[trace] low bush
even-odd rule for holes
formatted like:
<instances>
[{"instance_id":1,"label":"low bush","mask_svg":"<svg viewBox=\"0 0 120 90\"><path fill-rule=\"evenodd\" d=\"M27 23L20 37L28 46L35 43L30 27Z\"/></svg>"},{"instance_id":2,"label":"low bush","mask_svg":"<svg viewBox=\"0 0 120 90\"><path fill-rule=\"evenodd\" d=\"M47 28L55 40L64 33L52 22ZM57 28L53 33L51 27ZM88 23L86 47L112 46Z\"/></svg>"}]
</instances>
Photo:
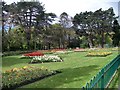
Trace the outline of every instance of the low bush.
<instances>
[{"instance_id":1,"label":"low bush","mask_svg":"<svg viewBox=\"0 0 120 90\"><path fill-rule=\"evenodd\" d=\"M3 51L2 56L9 56L22 54L27 53L33 52L33 50L29 51L31 50L27 51L16 51L4 52Z\"/></svg>"}]
</instances>

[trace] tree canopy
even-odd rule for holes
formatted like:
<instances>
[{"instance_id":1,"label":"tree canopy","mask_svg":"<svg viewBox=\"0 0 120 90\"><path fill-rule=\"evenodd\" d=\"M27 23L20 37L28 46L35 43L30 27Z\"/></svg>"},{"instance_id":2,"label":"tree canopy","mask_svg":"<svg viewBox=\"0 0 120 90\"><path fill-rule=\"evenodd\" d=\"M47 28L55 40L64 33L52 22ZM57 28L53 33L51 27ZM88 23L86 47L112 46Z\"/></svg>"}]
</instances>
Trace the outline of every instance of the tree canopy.
<instances>
[{"instance_id":1,"label":"tree canopy","mask_svg":"<svg viewBox=\"0 0 120 90\"><path fill-rule=\"evenodd\" d=\"M43 4L38 1L31 2L27 2L23 1L23 2L12 3L8 5L4 2L2 2L2 41L3 51L20 50L44 49L59 48L74 48L79 47L83 48L90 47L90 48L97 47L102 47L102 48L107 44L110 46L118 46L119 44L120 36L120 26L115 15L113 11L113 8L109 8L108 10L102 10L102 8L93 12L91 11L81 12L73 17L72 17L66 12L61 13L59 17L54 13L51 12L47 14ZM53 23L57 17L58 18L60 22ZM7 26L7 31L6 28L6 24Z\"/></svg>"},{"instance_id":2,"label":"tree canopy","mask_svg":"<svg viewBox=\"0 0 120 90\"><path fill-rule=\"evenodd\" d=\"M104 47L105 41L106 43L105 38L105 34L109 34L107 33L112 31L112 22L116 19L115 15L113 11L113 8L108 8L110 9L103 11L105 10L100 9L95 11L96 12L90 12L92 11L88 12L87 11L85 12L81 12L80 14L76 14L74 17L73 23L75 28L76 28L76 33L81 36L86 36L88 40L89 47L94 47L94 42L95 44L94 40L98 39L100 41L97 43L101 45L101 47ZM98 36L99 34L99 39L97 36L96 38L96 34Z\"/></svg>"}]
</instances>

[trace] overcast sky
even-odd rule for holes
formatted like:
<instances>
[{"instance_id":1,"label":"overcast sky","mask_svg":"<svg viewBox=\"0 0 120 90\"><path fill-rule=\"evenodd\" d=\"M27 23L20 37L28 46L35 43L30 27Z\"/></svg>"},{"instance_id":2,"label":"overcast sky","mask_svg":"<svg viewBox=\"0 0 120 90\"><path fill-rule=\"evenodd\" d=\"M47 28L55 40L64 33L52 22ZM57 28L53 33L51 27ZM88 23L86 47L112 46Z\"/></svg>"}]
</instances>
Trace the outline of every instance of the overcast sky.
<instances>
[{"instance_id":1,"label":"overcast sky","mask_svg":"<svg viewBox=\"0 0 120 90\"><path fill-rule=\"evenodd\" d=\"M63 12L67 12L70 16L74 16L77 12L78 13L86 11L95 11L101 8L104 10L106 10L111 7L113 7L115 14L118 15L118 1L120 1L120 0L38 0L44 4L46 5L44 6L47 13L48 12L52 12L56 14L58 16ZM3 0L9 4L13 2L16 2L21 0ZM30 0L25 0L28 1Z\"/></svg>"}]
</instances>

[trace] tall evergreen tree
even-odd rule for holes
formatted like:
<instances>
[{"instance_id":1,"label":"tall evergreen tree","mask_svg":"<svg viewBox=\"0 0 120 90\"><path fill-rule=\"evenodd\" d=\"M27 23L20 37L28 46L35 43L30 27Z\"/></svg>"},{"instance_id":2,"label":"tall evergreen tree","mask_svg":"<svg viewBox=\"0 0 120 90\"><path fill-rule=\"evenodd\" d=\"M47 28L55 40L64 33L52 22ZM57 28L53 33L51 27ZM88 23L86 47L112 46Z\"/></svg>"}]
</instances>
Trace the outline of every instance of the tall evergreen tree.
<instances>
[{"instance_id":1,"label":"tall evergreen tree","mask_svg":"<svg viewBox=\"0 0 120 90\"><path fill-rule=\"evenodd\" d=\"M114 20L113 25L113 32L114 32L113 36L112 40L113 38L113 45L116 46L114 47L119 46L120 36L120 26L117 20Z\"/></svg>"}]
</instances>

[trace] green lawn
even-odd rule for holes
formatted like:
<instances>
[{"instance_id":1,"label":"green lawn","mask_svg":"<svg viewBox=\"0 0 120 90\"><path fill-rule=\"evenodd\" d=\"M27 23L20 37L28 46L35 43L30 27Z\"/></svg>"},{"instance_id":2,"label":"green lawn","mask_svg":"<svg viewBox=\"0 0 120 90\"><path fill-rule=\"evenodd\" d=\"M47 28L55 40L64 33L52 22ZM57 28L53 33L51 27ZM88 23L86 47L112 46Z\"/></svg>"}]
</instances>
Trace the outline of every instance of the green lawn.
<instances>
[{"instance_id":1,"label":"green lawn","mask_svg":"<svg viewBox=\"0 0 120 90\"><path fill-rule=\"evenodd\" d=\"M43 66L46 67L51 70L61 70L62 72L62 73L49 77L46 78L31 84L23 86L25 88L80 88L86 84L91 78L99 72L99 70L116 57L118 53L117 51L112 51L113 54L110 55L106 57L86 57L86 54L89 52L75 52L67 54L60 54L64 61L62 62L55 62L39 64L29 64L27 63L31 60L29 59L20 59L20 55L16 56L11 56L3 57L2 62L2 69L3 71L16 67L22 67L28 65L32 66L41 67Z\"/></svg>"}]
</instances>

